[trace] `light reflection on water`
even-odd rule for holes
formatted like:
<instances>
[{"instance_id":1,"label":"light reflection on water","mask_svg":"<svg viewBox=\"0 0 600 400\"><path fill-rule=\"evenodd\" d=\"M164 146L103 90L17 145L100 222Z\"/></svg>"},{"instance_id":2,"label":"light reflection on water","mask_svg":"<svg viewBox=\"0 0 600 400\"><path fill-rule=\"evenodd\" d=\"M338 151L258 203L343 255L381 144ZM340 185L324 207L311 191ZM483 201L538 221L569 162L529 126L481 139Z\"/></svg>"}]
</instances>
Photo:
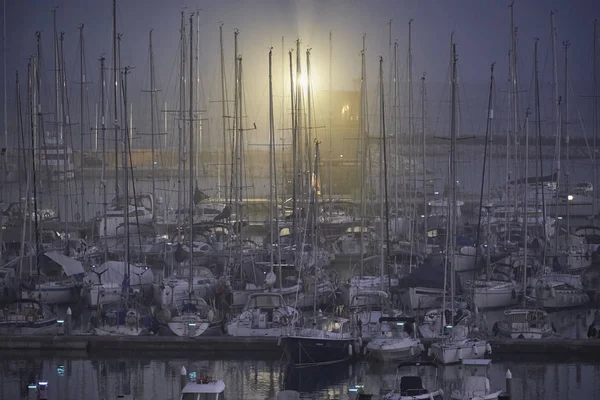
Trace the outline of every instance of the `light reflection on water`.
<instances>
[{"instance_id":1,"label":"light reflection on water","mask_svg":"<svg viewBox=\"0 0 600 400\"><path fill-rule=\"evenodd\" d=\"M182 358L149 360L137 359L63 359L56 357L44 359L38 358L18 359L4 355L0 359L0 399L27 398L27 384L41 380L48 380L50 400L66 399L113 400L120 394L129 395L133 399L156 400L178 399L180 387L179 373L182 366L192 371L224 380L226 385L226 399L272 399L283 388L302 392L302 399L339 399L344 397L348 387L359 383L364 384L367 393L376 393L393 387L396 374L395 365L372 365L365 363L332 366L314 369L294 369L286 366L284 361L278 360L261 361L249 360L191 360ZM517 362L497 361L492 364L490 376L492 389L504 390L506 368L510 369L513 375L513 399L521 400L600 399L600 365L587 363L544 363L537 361ZM439 367L436 378L435 370L423 368L407 372L422 375L424 381L433 386L438 378L448 399L453 389L459 388L461 371L459 365Z\"/></svg>"}]
</instances>

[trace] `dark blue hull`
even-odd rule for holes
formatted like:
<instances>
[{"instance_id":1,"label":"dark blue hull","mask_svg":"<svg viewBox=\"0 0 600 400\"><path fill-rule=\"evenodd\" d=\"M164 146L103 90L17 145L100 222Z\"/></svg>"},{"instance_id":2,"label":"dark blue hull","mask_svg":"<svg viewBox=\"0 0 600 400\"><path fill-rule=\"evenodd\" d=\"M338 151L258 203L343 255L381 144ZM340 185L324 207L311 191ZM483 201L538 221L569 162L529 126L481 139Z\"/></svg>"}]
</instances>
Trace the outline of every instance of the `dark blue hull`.
<instances>
[{"instance_id":1,"label":"dark blue hull","mask_svg":"<svg viewBox=\"0 0 600 400\"><path fill-rule=\"evenodd\" d=\"M283 346L289 362L295 366L308 366L332 364L347 361L352 358L353 350L353 339L331 339L304 337L295 337L289 336L287 337L281 337L281 346Z\"/></svg>"}]
</instances>

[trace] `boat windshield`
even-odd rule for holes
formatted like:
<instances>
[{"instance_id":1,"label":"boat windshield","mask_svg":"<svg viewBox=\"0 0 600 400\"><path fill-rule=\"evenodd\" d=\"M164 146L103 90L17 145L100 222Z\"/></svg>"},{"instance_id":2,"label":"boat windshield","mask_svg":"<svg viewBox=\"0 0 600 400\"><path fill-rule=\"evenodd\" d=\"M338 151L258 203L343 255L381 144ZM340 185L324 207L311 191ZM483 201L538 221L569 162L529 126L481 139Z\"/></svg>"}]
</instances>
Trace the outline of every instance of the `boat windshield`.
<instances>
[{"instance_id":1,"label":"boat windshield","mask_svg":"<svg viewBox=\"0 0 600 400\"><path fill-rule=\"evenodd\" d=\"M181 398L181 400L224 400L224 396L222 394L216 393L184 393Z\"/></svg>"},{"instance_id":2,"label":"boat windshield","mask_svg":"<svg viewBox=\"0 0 600 400\"><path fill-rule=\"evenodd\" d=\"M332 333L344 333L348 332L348 324L343 320L334 319L330 319L326 317L318 317L313 319L310 319L305 323L304 328L314 329L318 330L325 331Z\"/></svg>"},{"instance_id":3,"label":"boat windshield","mask_svg":"<svg viewBox=\"0 0 600 400\"><path fill-rule=\"evenodd\" d=\"M260 295L251 297L248 301L247 308L279 308L284 306L281 296L273 295Z\"/></svg>"}]
</instances>

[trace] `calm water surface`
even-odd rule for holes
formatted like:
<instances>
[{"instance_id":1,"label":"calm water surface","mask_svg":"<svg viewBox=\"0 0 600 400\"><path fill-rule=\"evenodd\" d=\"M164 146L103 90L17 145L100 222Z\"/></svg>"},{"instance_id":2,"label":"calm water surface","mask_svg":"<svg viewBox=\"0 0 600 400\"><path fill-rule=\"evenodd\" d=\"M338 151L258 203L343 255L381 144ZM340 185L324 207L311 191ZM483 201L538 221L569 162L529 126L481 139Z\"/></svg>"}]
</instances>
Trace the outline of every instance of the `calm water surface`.
<instances>
[{"instance_id":1,"label":"calm water surface","mask_svg":"<svg viewBox=\"0 0 600 400\"><path fill-rule=\"evenodd\" d=\"M285 360L206 360L201 357L148 359L130 358L99 358L93 359L63 358L55 356L29 358L0 354L0 399L27 398L27 385L37 380L48 380L49 400L68 399L111 400L122 394L131 399L158 400L177 399L180 391L179 374L182 366L199 374L205 374L226 381L226 399L273 399L282 388L300 391L303 399L344 399L349 385L364 384L367 393L376 393L393 387L395 378L395 366L360 363L312 369L294 369L287 366ZM570 399L587 400L600 399L600 363L545 363L541 361L493 361L490 377L492 388L504 389L505 373L508 367L513 375L513 400L559 400ZM439 367L438 376L448 399L452 390L460 384L460 366ZM435 382L436 377L432 370L423 368L417 372L429 383Z\"/></svg>"}]
</instances>

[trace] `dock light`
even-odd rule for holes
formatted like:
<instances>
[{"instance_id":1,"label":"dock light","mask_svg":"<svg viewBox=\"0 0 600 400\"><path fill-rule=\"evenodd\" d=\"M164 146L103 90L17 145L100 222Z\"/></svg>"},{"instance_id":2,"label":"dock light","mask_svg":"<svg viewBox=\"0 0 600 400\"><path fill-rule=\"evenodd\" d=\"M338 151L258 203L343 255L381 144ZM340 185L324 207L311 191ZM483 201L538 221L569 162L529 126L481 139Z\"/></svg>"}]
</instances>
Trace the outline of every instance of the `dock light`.
<instances>
[{"instance_id":1,"label":"dock light","mask_svg":"<svg viewBox=\"0 0 600 400\"><path fill-rule=\"evenodd\" d=\"M562 220L562 216L558 216L557 218L558 220Z\"/></svg>"},{"instance_id":2,"label":"dock light","mask_svg":"<svg viewBox=\"0 0 600 400\"><path fill-rule=\"evenodd\" d=\"M30 390L37 389L37 385L28 385L28 389Z\"/></svg>"},{"instance_id":3,"label":"dock light","mask_svg":"<svg viewBox=\"0 0 600 400\"><path fill-rule=\"evenodd\" d=\"M425 215L420 215L421 218L425 218Z\"/></svg>"},{"instance_id":4,"label":"dock light","mask_svg":"<svg viewBox=\"0 0 600 400\"><path fill-rule=\"evenodd\" d=\"M197 325L194 323L189 323L188 326L190 327L194 327Z\"/></svg>"},{"instance_id":5,"label":"dock light","mask_svg":"<svg viewBox=\"0 0 600 400\"><path fill-rule=\"evenodd\" d=\"M196 372L189 372L188 376L190 381L196 381L196 376L197 376Z\"/></svg>"},{"instance_id":6,"label":"dock light","mask_svg":"<svg viewBox=\"0 0 600 400\"><path fill-rule=\"evenodd\" d=\"M399 326L403 326L404 324L404 322L397 322L396 325Z\"/></svg>"},{"instance_id":7,"label":"dock light","mask_svg":"<svg viewBox=\"0 0 600 400\"><path fill-rule=\"evenodd\" d=\"M48 384L48 382L46 381L39 381L38 384L40 386L47 386Z\"/></svg>"},{"instance_id":8,"label":"dock light","mask_svg":"<svg viewBox=\"0 0 600 400\"><path fill-rule=\"evenodd\" d=\"M574 198L573 195L568 195L567 198L568 201L573 201Z\"/></svg>"},{"instance_id":9,"label":"dock light","mask_svg":"<svg viewBox=\"0 0 600 400\"><path fill-rule=\"evenodd\" d=\"M58 319L57 322L59 324L63 324L64 322L64 320L60 319Z\"/></svg>"},{"instance_id":10,"label":"dock light","mask_svg":"<svg viewBox=\"0 0 600 400\"><path fill-rule=\"evenodd\" d=\"M439 191L435 191L434 194L435 195L439 195Z\"/></svg>"},{"instance_id":11,"label":"dock light","mask_svg":"<svg viewBox=\"0 0 600 400\"><path fill-rule=\"evenodd\" d=\"M64 376L65 372L65 367L63 365L59 365L61 366L57 367L57 372L58 376Z\"/></svg>"},{"instance_id":12,"label":"dock light","mask_svg":"<svg viewBox=\"0 0 600 400\"><path fill-rule=\"evenodd\" d=\"M341 160L343 158L343 154L340 154L339 158L340 157Z\"/></svg>"},{"instance_id":13,"label":"dock light","mask_svg":"<svg viewBox=\"0 0 600 400\"><path fill-rule=\"evenodd\" d=\"M347 391L352 392L358 392L359 389L357 388L349 388L349 390Z\"/></svg>"},{"instance_id":14,"label":"dock light","mask_svg":"<svg viewBox=\"0 0 600 400\"><path fill-rule=\"evenodd\" d=\"M453 326L452 325L448 325L444 328L451 329L452 329Z\"/></svg>"}]
</instances>

